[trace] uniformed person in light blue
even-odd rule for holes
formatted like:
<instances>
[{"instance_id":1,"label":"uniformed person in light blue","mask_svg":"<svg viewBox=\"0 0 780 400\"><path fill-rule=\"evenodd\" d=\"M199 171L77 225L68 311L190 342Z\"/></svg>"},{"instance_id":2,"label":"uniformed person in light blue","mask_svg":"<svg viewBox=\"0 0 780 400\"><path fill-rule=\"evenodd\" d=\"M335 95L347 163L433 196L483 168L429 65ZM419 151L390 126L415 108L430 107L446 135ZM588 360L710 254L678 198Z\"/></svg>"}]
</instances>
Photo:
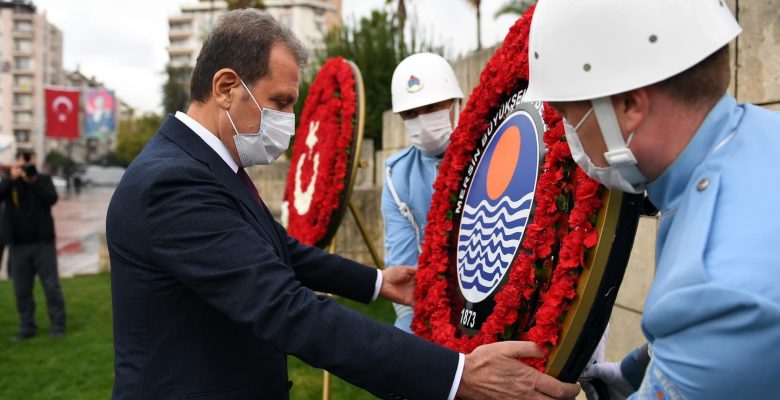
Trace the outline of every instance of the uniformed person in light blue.
<instances>
[{"instance_id":1,"label":"uniformed person in light blue","mask_svg":"<svg viewBox=\"0 0 780 400\"><path fill-rule=\"evenodd\" d=\"M665 0L643 1L609 0L539 0L534 16L529 37L530 85L525 101L547 101L564 116L566 133L575 161L591 176L611 188L636 193L646 191L654 205L662 212L657 240L655 281L645 302L642 329L649 342L652 358L631 399L775 399L780 397L780 263L777 240L780 229L780 179L777 174L780 157L780 115L750 104L740 104L726 93L730 78L728 44L742 31L723 0ZM616 368L596 368L615 373L613 381L631 381L628 362Z\"/></svg>"},{"instance_id":2,"label":"uniformed person in light blue","mask_svg":"<svg viewBox=\"0 0 780 400\"><path fill-rule=\"evenodd\" d=\"M381 207L385 228L385 264L389 267L400 265L416 266L421 249L429 209L433 193L433 186L443 154L450 142L450 136L457 122L463 95L452 67L440 56L429 53L420 53L408 57L399 64L394 72L391 86L393 111L402 118L411 146L390 157L384 165L384 184ZM413 314L412 307L394 304L397 317L395 326L409 333Z\"/></svg>"}]
</instances>

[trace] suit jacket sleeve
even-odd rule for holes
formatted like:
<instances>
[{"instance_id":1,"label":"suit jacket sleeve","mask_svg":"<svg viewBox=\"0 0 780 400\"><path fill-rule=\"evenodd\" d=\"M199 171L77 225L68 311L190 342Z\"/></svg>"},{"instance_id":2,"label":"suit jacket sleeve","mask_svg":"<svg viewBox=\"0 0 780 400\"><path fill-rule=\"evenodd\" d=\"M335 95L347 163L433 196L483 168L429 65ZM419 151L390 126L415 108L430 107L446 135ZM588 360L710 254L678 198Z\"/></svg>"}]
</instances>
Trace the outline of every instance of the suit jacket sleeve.
<instances>
[{"instance_id":1,"label":"suit jacket sleeve","mask_svg":"<svg viewBox=\"0 0 780 400\"><path fill-rule=\"evenodd\" d=\"M295 272L296 279L309 289L316 291L333 294L369 304L372 299L375 288L377 276L376 269L368 267L348 259L327 252L319 248L301 244L298 240L287 235L286 231L280 224L275 223L282 236L287 238L287 245L292 261L292 266Z\"/></svg>"},{"instance_id":2,"label":"suit jacket sleeve","mask_svg":"<svg viewBox=\"0 0 780 400\"><path fill-rule=\"evenodd\" d=\"M293 268L281 261L268 239L246 221L241 211L242 206L223 184L218 183L211 172L203 166L172 161L150 177L147 192L146 218L148 230L149 258L233 321L251 331L260 340L297 357L315 367L326 369L338 376L383 398L446 399L451 387L458 362L458 354L391 327L379 324L358 313L341 306L330 298L318 296L299 281ZM306 250L297 257L312 258L305 263L307 269L318 253ZM323 258L323 264L331 264L337 258Z\"/></svg>"}]
</instances>

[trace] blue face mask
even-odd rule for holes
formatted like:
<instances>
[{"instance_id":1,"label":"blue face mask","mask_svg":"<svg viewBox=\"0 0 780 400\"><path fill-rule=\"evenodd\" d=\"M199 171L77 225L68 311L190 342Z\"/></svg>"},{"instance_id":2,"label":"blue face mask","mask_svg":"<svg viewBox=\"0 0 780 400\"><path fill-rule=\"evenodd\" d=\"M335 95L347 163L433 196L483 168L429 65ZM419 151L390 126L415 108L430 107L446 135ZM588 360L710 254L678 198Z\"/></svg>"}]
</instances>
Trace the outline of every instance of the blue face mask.
<instances>
[{"instance_id":1,"label":"blue face mask","mask_svg":"<svg viewBox=\"0 0 780 400\"><path fill-rule=\"evenodd\" d=\"M258 133L240 133L232 119L228 110L225 110L229 120L236 133L234 140L241 163L243 167L249 167L255 165L269 165L281 155L289 146L290 138L295 134L295 117L294 113L283 112L260 107L258 103L245 83L241 80L243 86L261 113Z\"/></svg>"}]
</instances>

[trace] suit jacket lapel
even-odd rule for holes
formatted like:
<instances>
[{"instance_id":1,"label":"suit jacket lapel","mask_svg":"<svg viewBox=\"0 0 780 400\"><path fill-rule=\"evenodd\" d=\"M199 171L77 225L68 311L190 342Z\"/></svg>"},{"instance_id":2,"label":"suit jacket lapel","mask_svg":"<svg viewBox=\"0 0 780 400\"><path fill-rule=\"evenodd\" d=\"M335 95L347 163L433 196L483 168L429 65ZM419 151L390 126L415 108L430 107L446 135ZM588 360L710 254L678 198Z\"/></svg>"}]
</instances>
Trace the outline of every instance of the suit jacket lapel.
<instances>
[{"instance_id":1,"label":"suit jacket lapel","mask_svg":"<svg viewBox=\"0 0 780 400\"><path fill-rule=\"evenodd\" d=\"M280 258L284 258L285 247L269 212L257 202L254 196L245 185L241 179L225 162L221 157L188 127L172 115L168 115L160 129L160 133L186 151L190 156L207 164L218 180L227 186L231 192L238 197L241 202L250 212L254 217L257 224L267 237L271 239L278 251Z\"/></svg>"}]
</instances>

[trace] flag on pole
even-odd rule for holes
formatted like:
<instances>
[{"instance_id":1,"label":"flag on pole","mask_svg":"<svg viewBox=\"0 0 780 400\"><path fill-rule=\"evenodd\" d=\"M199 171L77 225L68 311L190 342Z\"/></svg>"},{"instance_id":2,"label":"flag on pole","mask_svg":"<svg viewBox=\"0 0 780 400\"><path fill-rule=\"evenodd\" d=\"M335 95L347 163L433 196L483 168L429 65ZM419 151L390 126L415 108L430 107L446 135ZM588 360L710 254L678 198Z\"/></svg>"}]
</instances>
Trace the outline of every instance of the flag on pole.
<instances>
[{"instance_id":1,"label":"flag on pole","mask_svg":"<svg viewBox=\"0 0 780 400\"><path fill-rule=\"evenodd\" d=\"M99 88L97 89L87 89L86 95L84 133L85 137L98 138L104 138L116 132L116 102L113 90Z\"/></svg>"},{"instance_id":2,"label":"flag on pole","mask_svg":"<svg viewBox=\"0 0 780 400\"><path fill-rule=\"evenodd\" d=\"M59 88L45 88L46 112L46 134L48 137L65 139L77 139L79 136L79 107L80 91L76 90Z\"/></svg>"}]
</instances>

